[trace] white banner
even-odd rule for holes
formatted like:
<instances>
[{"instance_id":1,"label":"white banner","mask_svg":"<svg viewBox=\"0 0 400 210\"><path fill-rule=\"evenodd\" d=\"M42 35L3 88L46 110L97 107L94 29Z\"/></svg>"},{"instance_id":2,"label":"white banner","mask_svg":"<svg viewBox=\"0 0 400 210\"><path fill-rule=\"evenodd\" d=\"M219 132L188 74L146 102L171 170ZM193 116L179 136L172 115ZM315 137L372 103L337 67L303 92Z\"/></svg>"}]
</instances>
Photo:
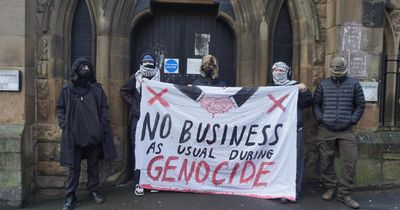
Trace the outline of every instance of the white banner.
<instances>
[{"instance_id":1,"label":"white banner","mask_svg":"<svg viewBox=\"0 0 400 210\"><path fill-rule=\"evenodd\" d=\"M285 198L295 200L297 100L298 94L298 86L248 88L234 87L230 88L183 86L145 80L142 87L141 114L136 133L136 168L141 170L140 183L144 188L175 191L241 195L262 198Z\"/></svg>"}]
</instances>

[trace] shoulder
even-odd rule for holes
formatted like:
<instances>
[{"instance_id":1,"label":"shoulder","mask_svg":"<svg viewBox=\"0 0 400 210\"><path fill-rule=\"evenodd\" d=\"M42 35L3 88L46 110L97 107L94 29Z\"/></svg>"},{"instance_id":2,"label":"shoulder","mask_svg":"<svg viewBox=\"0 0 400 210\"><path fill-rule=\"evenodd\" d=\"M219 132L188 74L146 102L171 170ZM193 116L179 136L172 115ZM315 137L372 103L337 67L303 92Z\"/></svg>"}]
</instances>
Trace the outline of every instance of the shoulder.
<instances>
[{"instance_id":1,"label":"shoulder","mask_svg":"<svg viewBox=\"0 0 400 210\"><path fill-rule=\"evenodd\" d=\"M194 80L192 84L195 85L200 85L204 83L203 78L199 78L195 80Z\"/></svg>"},{"instance_id":2,"label":"shoulder","mask_svg":"<svg viewBox=\"0 0 400 210\"><path fill-rule=\"evenodd\" d=\"M321 80L318 85L318 86L322 86L321 87L326 85L330 83L331 83L331 78L326 78L322 80Z\"/></svg>"},{"instance_id":3,"label":"shoulder","mask_svg":"<svg viewBox=\"0 0 400 210\"><path fill-rule=\"evenodd\" d=\"M68 83L63 85L62 90L65 91L72 88L73 86L72 82L68 82Z\"/></svg>"}]
</instances>

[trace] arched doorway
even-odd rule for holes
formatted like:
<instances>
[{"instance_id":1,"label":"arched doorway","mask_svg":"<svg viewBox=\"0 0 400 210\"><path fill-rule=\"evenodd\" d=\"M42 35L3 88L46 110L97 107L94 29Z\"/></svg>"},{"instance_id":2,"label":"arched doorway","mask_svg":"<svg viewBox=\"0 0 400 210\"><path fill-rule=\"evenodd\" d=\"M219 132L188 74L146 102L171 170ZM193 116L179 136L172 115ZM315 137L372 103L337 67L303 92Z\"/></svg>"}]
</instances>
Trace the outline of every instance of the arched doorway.
<instances>
[{"instance_id":1,"label":"arched doorway","mask_svg":"<svg viewBox=\"0 0 400 210\"><path fill-rule=\"evenodd\" d=\"M166 58L174 58L179 59L179 73L173 74L163 73L163 69L160 69L162 81L177 84L188 85L200 75L196 74L187 74L187 59L200 59L207 50L209 54L215 55L218 59L220 70L220 78L225 81L228 86L236 86L235 49L235 35L231 28L222 19L217 18L218 10L218 5L200 5L155 3L151 5L151 14L140 20L135 26L132 32L131 41L131 67L130 74L135 73L139 66L142 53L148 51L154 52L157 54L161 54ZM199 52L199 41L203 44Z\"/></svg>"}]
</instances>

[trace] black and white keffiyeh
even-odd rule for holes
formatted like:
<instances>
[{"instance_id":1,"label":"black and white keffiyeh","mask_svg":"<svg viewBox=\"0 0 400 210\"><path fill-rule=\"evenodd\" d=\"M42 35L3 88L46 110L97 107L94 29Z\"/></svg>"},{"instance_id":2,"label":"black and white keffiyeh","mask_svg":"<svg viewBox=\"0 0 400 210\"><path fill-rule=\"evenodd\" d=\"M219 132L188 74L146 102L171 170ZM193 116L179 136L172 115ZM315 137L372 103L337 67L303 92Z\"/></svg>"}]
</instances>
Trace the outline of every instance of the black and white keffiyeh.
<instances>
[{"instance_id":1,"label":"black and white keffiyeh","mask_svg":"<svg viewBox=\"0 0 400 210\"><path fill-rule=\"evenodd\" d=\"M141 84L141 81L145 78L156 81L160 81L160 71L157 67L153 68L149 68L145 67L142 65L141 64L139 70L135 73L136 83L136 88L139 92L139 93L141 92L140 88Z\"/></svg>"},{"instance_id":2,"label":"black and white keffiyeh","mask_svg":"<svg viewBox=\"0 0 400 210\"><path fill-rule=\"evenodd\" d=\"M286 86L295 84L297 81L288 79L288 75L290 74L290 68L286 63L282 62L276 62L272 67L272 73L274 84L280 86ZM275 71L275 69L280 69L280 71Z\"/></svg>"}]
</instances>

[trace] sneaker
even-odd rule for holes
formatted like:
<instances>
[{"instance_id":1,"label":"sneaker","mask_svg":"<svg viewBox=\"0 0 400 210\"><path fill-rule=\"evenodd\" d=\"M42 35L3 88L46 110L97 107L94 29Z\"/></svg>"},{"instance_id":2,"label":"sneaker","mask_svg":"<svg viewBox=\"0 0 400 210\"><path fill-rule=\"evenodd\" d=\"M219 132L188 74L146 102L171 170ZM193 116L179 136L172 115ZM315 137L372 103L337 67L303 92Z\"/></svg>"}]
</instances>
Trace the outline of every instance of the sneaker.
<instances>
[{"instance_id":1,"label":"sneaker","mask_svg":"<svg viewBox=\"0 0 400 210\"><path fill-rule=\"evenodd\" d=\"M67 196L63 206L63 210L71 210L76 206L78 205L77 199L75 195L73 194L71 194Z\"/></svg>"},{"instance_id":2,"label":"sneaker","mask_svg":"<svg viewBox=\"0 0 400 210\"><path fill-rule=\"evenodd\" d=\"M89 193L89 197L97 204L100 204L104 202L105 201L104 197L101 193L97 191L94 191Z\"/></svg>"},{"instance_id":3,"label":"sneaker","mask_svg":"<svg viewBox=\"0 0 400 210\"><path fill-rule=\"evenodd\" d=\"M335 194L335 190L333 189L329 189L322 195L322 199L328 201L332 200L334 198Z\"/></svg>"},{"instance_id":4,"label":"sneaker","mask_svg":"<svg viewBox=\"0 0 400 210\"><path fill-rule=\"evenodd\" d=\"M138 196L143 196L144 194L144 189L138 184L136 184L135 189L135 195Z\"/></svg>"},{"instance_id":5,"label":"sneaker","mask_svg":"<svg viewBox=\"0 0 400 210\"><path fill-rule=\"evenodd\" d=\"M360 207L359 203L356 201L350 196L343 196L345 197L341 197L337 199L342 202L349 207L356 209L359 209Z\"/></svg>"}]
</instances>

